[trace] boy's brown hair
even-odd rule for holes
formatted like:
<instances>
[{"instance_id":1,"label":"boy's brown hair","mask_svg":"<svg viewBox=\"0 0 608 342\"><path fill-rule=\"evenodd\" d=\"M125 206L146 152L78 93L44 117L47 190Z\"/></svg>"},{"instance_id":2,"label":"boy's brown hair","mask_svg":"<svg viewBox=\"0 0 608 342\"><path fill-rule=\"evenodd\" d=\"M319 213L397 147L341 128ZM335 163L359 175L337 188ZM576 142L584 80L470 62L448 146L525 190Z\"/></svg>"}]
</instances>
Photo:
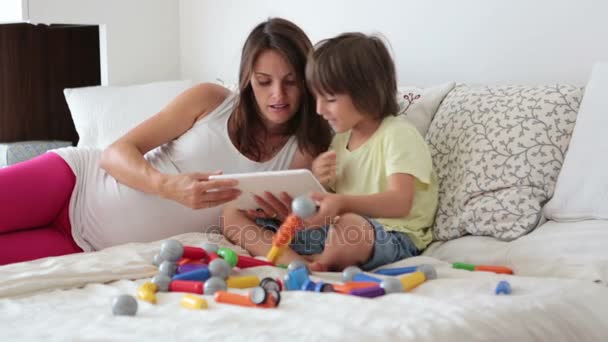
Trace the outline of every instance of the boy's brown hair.
<instances>
[{"instance_id":1,"label":"boy's brown hair","mask_svg":"<svg viewBox=\"0 0 608 342\"><path fill-rule=\"evenodd\" d=\"M306 78L310 88L317 94L346 94L350 96L354 105L360 112L379 115L379 119L392 115L396 115L398 111L398 105L396 97L397 85L394 62L386 46L379 37L366 35L362 33L354 32L350 33L344 33L336 37L320 41L309 56L306 68Z\"/></svg>"}]
</instances>

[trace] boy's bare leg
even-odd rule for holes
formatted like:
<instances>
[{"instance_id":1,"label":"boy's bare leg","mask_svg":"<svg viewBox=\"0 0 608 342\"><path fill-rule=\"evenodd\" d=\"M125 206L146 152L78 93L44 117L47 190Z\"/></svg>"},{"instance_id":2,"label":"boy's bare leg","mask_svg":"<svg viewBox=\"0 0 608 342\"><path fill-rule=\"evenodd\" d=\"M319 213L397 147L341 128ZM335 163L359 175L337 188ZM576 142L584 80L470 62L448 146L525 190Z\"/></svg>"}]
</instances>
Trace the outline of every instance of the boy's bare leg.
<instances>
[{"instance_id":1,"label":"boy's bare leg","mask_svg":"<svg viewBox=\"0 0 608 342\"><path fill-rule=\"evenodd\" d=\"M266 256L272 246L272 242L273 232L258 226L246 215L237 209L233 208L226 208L223 214L223 224L222 231L224 236L233 243L240 246L248 251L255 256ZM295 260L302 261L308 263L306 259L299 255L290 248L285 248L275 264L288 264Z\"/></svg>"},{"instance_id":2,"label":"boy's bare leg","mask_svg":"<svg viewBox=\"0 0 608 342\"><path fill-rule=\"evenodd\" d=\"M330 230L323 253L317 256L313 256L313 261L310 266L312 271L341 271L348 266L359 265L368 261L372 256L375 239L375 234L373 228L368 220L358 215L349 213L341 216Z\"/></svg>"}]
</instances>

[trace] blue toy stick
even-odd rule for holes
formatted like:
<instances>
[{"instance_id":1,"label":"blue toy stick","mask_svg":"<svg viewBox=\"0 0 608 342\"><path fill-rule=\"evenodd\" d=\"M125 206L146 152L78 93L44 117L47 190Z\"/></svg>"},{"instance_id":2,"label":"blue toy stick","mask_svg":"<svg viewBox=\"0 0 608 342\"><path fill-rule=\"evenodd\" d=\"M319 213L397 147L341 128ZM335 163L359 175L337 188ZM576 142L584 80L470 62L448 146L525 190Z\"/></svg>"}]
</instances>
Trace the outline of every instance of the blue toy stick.
<instances>
[{"instance_id":1,"label":"blue toy stick","mask_svg":"<svg viewBox=\"0 0 608 342\"><path fill-rule=\"evenodd\" d=\"M390 268L380 269L375 271L374 273L384 275L392 276L410 273L416 272L418 270L418 266L410 266L408 267Z\"/></svg>"}]
</instances>

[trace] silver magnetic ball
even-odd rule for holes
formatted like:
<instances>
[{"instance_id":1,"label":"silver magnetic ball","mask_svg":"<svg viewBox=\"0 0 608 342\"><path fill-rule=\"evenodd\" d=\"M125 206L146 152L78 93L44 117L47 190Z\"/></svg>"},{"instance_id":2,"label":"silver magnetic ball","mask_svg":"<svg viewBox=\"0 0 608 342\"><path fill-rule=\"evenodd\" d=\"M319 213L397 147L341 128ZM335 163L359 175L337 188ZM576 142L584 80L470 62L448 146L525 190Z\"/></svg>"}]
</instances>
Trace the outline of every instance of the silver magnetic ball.
<instances>
[{"instance_id":1,"label":"silver magnetic ball","mask_svg":"<svg viewBox=\"0 0 608 342\"><path fill-rule=\"evenodd\" d=\"M178 267L176 263L165 260L161 263L159 267L158 274L164 274L170 277L174 276Z\"/></svg>"},{"instance_id":2,"label":"silver magnetic ball","mask_svg":"<svg viewBox=\"0 0 608 342\"><path fill-rule=\"evenodd\" d=\"M209 242L205 242L201 244L201 248L205 250L208 253L217 253L217 252L219 248L217 244Z\"/></svg>"},{"instance_id":3,"label":"silver magnetic ball","mask_svg":"<svg viewBox=\"0 0 608 342\"><path fill-rule=\"evenodd\" d=\"M160 257L164 260L172 261L173 262L177 262L183 255L184 250L182 245L179 241L175 240L166 240L162 242L160 250Z\"/></svg>"},{"instance_id":4,"label":"silver magnetic ball","mask_svg":"<svg viewBox=\"0 0 608 342\"><path fill-rule=\"evenodd\" d=\"M257 305L262 304L266 301L268 294L264 288L258 286L250 290L249 294L249 298L253 303Z\"/></svg>"},{"instance_id":5,"label":"silver magnetic ball","mask_svg":"<svg viewBox=\"0 0 608 342\"><path fill-rule=\"evenodd\" d=\"M153 258L153 265L159 267L163 260L160 254L155 254Z\"/></svg>"},{"instance_id":6,"label":"silver magnetic ball","mask_svg":"<svg viewBox=\"0 0 608 342\"><path fill-rule=\"evenodd\" d=\"M437 278L437 274L436 270L433 266L429 265L420 265L417 269L417 271L423 272L425 275L426 280L430 280L435 279Z\"/></svg>"},{"instance_id":7,"label":"silver magnetic ball","mask_svg":"<svg viewBox=\"0 0 608 342\"><path fill-rule=\"evenodd\" d=\"M207 295L214 295L216 291L226 291L227 289L227 285L225 281L221 278L219 277L210 277L204 284L204 294Z\"/></svg>"},{"instance_id":8,"label":"silver magnetic ball","mask_svg":"<svg viewBox=\"0 0 608 342\"><path fill-rule=\"evenodd\" d=\"M208 268L213 278L214 277L218 277L222 279L227 279L229 276L231 271L231 267L229 263L223 259L219 258L215 259L209 263Z\"/></svg>"},{"instance_id":9,"label":"silver magnetic ball","mask_svg":"<svg viewBox=\"0 0 608 342\"><path fill-rule=\"evenodd\" d=\"M385 293L398 293L403 292L403 286L400 280L396 278L388 278L383 280L380 284L380 285L385 291Z\"/></svg>"},{"instance_id":10,"label":"silver magnetic ball","mask_svg":"<svg viewBox=\"0 0 608 342\"><path fill-rule=\"evenodd\" d=\"M292 201L292 210L294 214L303 219L313 216L317 212L316 205L310 197L306 196L299 196Z\"/></svg>"},{"instance_id":11,"label":"silver magnetic ball","mask_svg":"<svg viewBox=\"0 0 608 342\"><path fill-rule=\"evenodd\" d=\"M114 299L112 305L112 311L113 315L120 316L133 316L137 313L138 305L137 300L131 295L126 294L122 294L115 298Z\"/></svg>"},{"instance_id":12,"label":"silver magnetic ball","mask_svg":"<svg viewBox=\"0 0 608 342\"><path fill-rule=\"evenodd\" d=\"M169 289L169 285L171 281L171 279L168 275L160 273L153 277L151 281L155 284L160 292L167 292Z\"/></svg>"},{"instance_id":13,"label":"silver magnetic ball","mask_svg":"<svg viewBox=\"0 0 608 342\"><path fill-rule=\"evenodd\" d=\"M346 268L345 268L342 273L342 278L343 282L348 282L353 280L354 276L360 273L362 273L362 270L358 267L354 266L350 266Z\"/></svg>"},{"instance_id":14,"label":"silver magnetic ball","mask_svg":"<svg viewBox=\"0 0 608 342\"><path fill-rule=\"evenodd\" d=\"M293 260L288 266L288 272L291 272L301 267L305 267L309 275L310 274L311 274L310 270L305 262L298 260Z\"/></svg>"}]
</instances>

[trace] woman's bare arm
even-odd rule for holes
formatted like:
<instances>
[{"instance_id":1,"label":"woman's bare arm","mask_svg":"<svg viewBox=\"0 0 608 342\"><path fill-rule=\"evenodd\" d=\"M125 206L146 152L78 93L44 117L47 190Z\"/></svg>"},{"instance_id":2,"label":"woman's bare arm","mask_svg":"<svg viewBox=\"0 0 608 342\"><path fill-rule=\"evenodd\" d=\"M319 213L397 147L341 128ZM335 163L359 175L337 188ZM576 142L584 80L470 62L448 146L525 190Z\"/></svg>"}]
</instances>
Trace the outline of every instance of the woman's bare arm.
<instances>
[{"instance_id":1,"label":"woman's bare arm","mask_svg":"<svg viewBox=\"0 0 608 342\"><path fill-rule=\"evenodd\" d=\"M180 188L191 186L188 181L177 177L164 174L152 167L144 158L144 154L157 147L175 139L190 129L196 121L200 120L224 101L229 94L228 90L218 85L210 84L200 84L189 89L178 96L157 114L141 123L108 147L102 154L100 166L120 182L141 191L173 199L177 199ZM201 174L190 177L204 179L205 175Z\"/></svg>"}]
</instances>

